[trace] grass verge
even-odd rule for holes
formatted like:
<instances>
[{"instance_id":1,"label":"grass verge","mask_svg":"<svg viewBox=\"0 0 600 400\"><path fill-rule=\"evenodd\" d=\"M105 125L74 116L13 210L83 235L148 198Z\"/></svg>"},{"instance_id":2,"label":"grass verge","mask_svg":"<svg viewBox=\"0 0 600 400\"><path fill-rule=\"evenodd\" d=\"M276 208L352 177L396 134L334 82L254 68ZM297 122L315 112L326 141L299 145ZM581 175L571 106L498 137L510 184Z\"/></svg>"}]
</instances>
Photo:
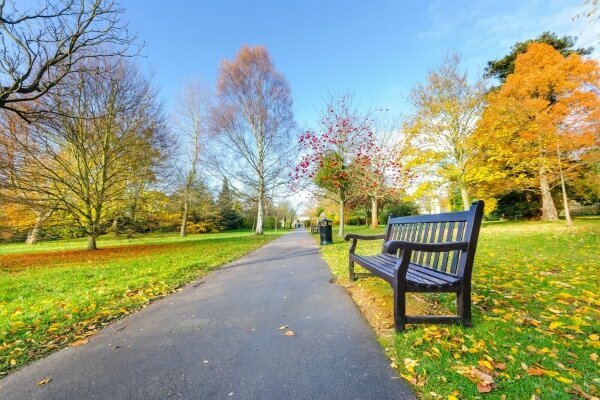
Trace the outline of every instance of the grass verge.
<instances>
[{"instance_id":1,"label":"grass verge","mask_svg":"<svg viewBox=\"0 0 600 400\"><path fill-rule=\"evenodd\" d=\"M392 328L392 291L384 281L377 278L364 278L350 285L347 279L348 244L337 238L334 245L322 247L323 256L342 285L346 286L378 334L381 342L400 374L412 384L420 397L426 399L517 399L546 398L553 399L594 398L600 395L600 340L600 298L598 288L600 281L600 219L577 219L573 228L567 228L562 225L537 222L504 222L484 223L475 262L473 281L474 290L473 301L474 327L411 325L405 333L395 334ZM454 295L420 295L408 294L408 313L455 312ZM366 254L380 252L381 242L362 242L356 251ZM384 231L382 226L377 231L366 228L351 228L349 232L372 234ZM486 377L481 372L493 379L493 384L485 385Z\"/></svg>"},{"instance_id":2,"label":"grass verge","mask_svg":"<svg viewBox=\"0 0 600 400\"><path fill-rule=\"evenodd\" d=\"M123 240L112 239L99 242L100 250L92 252L85 251L85 242L77 240L38 244L32 249L20 244L0 246L0 377L17 367L72 342L80 343L113 320L146 306L151 300L167 295L183 285L263 245L278 236L274 231L258 237L245 232L196 235L181 238L173 235L143 236L137 239Z\"/></svg>"}]
</instances>

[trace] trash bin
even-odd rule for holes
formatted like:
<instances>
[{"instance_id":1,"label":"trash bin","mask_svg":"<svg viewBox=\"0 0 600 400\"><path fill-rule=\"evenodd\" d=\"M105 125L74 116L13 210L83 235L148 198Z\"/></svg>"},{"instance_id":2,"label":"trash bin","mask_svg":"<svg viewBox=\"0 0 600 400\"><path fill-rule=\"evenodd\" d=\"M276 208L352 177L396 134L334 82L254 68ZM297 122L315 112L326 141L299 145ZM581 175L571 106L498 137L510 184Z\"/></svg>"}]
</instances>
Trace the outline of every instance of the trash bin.
<instances>
[{"instance_id":1,"label":"trash bin","mask_svg":"<svg viewBox=\"0 0 600 400\"><path fill-rule=\"evenodd\" d=\"M320 244L322 245L333 244L332 233L332 221L325 218L318 222L320 238Z\"/></svg>"}]
</instances>

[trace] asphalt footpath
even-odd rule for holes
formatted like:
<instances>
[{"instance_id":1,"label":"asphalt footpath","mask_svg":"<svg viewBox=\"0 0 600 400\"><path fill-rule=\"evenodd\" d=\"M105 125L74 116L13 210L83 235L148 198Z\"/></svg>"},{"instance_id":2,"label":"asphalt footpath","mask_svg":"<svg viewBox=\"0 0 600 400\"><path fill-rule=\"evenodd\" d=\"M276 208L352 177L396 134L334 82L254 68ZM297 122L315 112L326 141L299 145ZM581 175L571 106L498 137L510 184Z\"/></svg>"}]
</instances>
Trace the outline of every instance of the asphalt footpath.
<instances>
[{"instance_id":1,"label":"asphalt footpath","mask_svg":"<svg viewBox=\"0 0 600 400\"><path fill-rule=\"evenodd\" d=\"M13 372L0 381L0 400L42 399L46 400L121 399L342 399L414 399L413 394L407 384L394 373L375 336L344 288L331 283L332 275L319 253L318 247L309 233L302 229L286 234L243 258L188 285L181 291L153 303L146 308L108 326L83 345L66 348ZM49 383L38 385L43 379L49 379Z\"/></svg>"}]
</instances>

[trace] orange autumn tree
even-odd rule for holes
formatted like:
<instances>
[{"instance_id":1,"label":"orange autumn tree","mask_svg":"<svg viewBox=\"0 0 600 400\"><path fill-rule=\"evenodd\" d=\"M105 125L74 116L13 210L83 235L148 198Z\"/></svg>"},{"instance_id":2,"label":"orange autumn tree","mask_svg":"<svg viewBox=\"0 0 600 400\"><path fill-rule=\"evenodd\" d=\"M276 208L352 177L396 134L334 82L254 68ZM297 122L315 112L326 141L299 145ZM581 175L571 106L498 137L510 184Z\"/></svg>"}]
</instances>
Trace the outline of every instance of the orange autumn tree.
<instances>
[{"instance_id":1,"label":"orange autumn tree","mask_svg":"<svg viewBox=\"0 0 600 400\"><path fill-rule=\"evenodd\" d=\"M488 103L472 140L479 151L477 168L473 168L471 178L484 190L498 195L513 190L534 190L541 196L542 218L547 221L558 221L558 214L550 191L557 185L561 185L567 223L570 223L565 183L592 154L597 147L600 121L600 70L597 62L573 53L566 58L551 46L543 43L531 43L525 52L516 58L514 74L509 75L502 86L488 95Z\"/></svg>"}]
</instances>

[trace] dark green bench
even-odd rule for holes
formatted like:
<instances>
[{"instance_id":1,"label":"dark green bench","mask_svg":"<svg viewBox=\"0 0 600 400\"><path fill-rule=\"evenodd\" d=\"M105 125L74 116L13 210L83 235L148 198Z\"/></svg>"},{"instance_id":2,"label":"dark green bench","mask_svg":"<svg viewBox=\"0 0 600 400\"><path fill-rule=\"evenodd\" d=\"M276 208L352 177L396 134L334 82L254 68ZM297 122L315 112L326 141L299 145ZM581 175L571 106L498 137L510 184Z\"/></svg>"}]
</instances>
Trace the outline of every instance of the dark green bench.
<instances>
[{"instance_id":1,"label":"dark green bench","mask_svg":"<svg viewBox=\"0 0 600 400\"><path fill-rule=\"evenodd\" d=\"M406 324L427 323L452 323L461 322L465 326L471 326L471 277L483 212L484 205L483 201L474 201L469 211L426 215L389 218L385 234L368 236L351 234L346 235L345 240L352 241L349 252L349 276L351 283L357 276L354 270L355 263L361 266L372 274L385 280L392 286L394 293L394 323L397 331L403 331ZM405 296L406 292L443 292L456 293L458 316L439 316L435 315L407 316L405 308ZM358 240L384 240L380 255L360 255L355 253Z\"/></svg>"}]
</instances>

